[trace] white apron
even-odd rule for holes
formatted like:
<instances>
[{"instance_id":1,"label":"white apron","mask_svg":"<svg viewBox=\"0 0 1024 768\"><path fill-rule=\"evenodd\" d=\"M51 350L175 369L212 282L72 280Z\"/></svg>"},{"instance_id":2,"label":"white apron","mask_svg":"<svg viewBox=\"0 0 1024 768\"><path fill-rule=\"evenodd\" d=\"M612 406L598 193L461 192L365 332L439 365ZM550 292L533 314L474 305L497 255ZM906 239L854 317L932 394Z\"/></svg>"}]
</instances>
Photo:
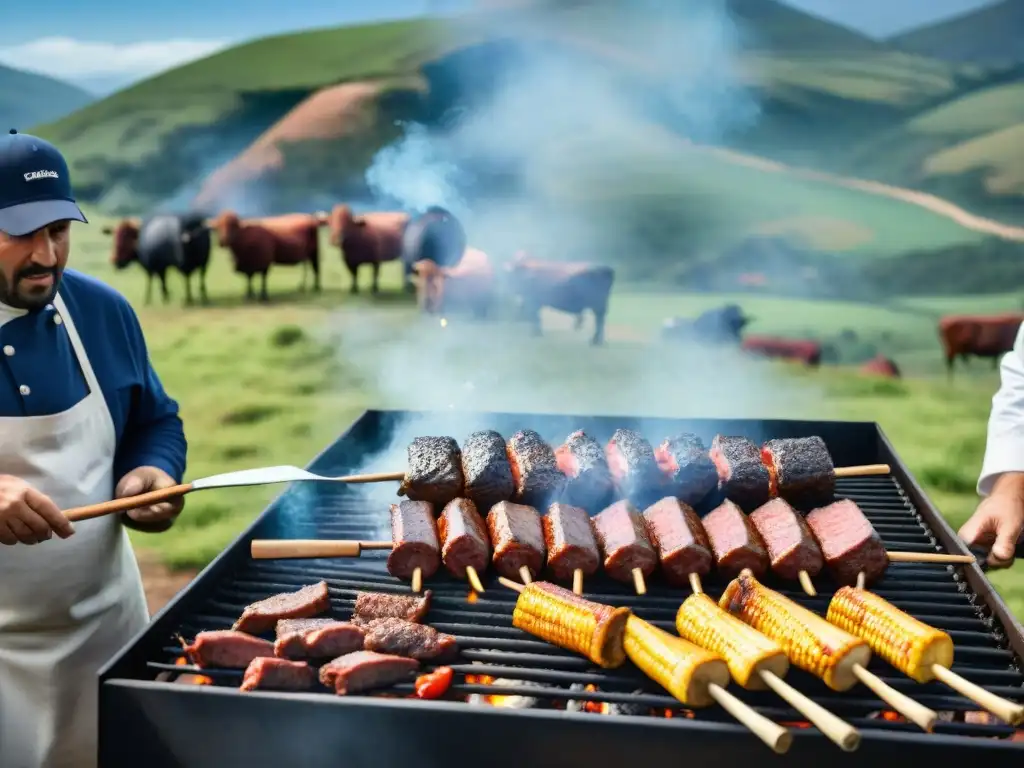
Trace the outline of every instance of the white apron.
<instances>
[{"instance_id":1,"label":"white apron","mask_svg":"<svg viewBox=\"0 0 1024 768\"><path fill-rule=\"evenodd\" d=\"M37 545L0 546L0 768L91 768L97 765L98 670L147 625L149 618L139 567L118 515L75 523L75 534L65 541L56 537ZM89 389L86 398L68 410L49 416L0 418L0 474L18 476L49 497L62 509L111 500L114 487L115 434L112 418L73 322L59 294L54 301L54 322L63 323Z\"/></svg>"}]
</instances>

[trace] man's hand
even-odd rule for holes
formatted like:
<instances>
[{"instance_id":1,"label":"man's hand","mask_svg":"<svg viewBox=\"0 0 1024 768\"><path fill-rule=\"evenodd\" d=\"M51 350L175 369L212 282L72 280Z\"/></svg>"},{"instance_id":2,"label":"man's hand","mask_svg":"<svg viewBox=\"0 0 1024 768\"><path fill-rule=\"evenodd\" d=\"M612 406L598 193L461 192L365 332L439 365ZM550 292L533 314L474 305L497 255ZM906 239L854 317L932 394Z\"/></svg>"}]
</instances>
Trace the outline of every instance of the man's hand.
<instances>
[{"instance_id":1,"label":"man's hand","mask_svg":"<svg viewBox=\"0 0 1024 768\"><path fill-rule=\"evenodd\" d=\"M990 568L1007 568L1013 564L1018 541L1024 531L1024 473L1008 473L997 480L989 497L983 500L973 515L960 529L959 536L970 545L987 549L991 547L987 560Z\"/></svg>"},{"instance_id":2,"label":"man's hand","mask_svg":"<svg viewBox=\"0 0 1024 768\"><path fill-rule=\"evenodd\" d=\"M164 471L154 466L142 466L123 476L115 489L115 498L123 498L137 495L151 491L163 489L178 484ZM125 513L129 521L136 523L139 528L150 531L160 532L169 529L184 506L184 497L178 497L171 500L131 510Z\"/></svg>"},{"instance_id":3,"label":"man's hand","mask_svg":"<svg viewBox=\"0 0 1024 768\"><path fill-rule=\"evenodd\" d=\"M61 538L66 539L74 533L72 524L50 498L33 488L21 479L7 475L0 475L0 543L5 545L24 544L36 544L51 539L54 532Z\"/></svg>"}]
</instances>

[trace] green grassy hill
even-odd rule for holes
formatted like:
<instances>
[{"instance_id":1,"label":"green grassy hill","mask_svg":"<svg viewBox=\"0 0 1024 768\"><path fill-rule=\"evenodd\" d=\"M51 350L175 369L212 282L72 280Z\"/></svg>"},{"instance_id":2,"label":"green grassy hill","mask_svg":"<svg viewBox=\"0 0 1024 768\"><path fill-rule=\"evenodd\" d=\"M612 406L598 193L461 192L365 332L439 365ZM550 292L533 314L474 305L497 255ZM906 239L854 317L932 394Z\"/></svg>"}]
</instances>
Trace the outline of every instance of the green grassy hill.
<instances>
[{"instance_id":1,"label":"green grassy hill","mask_svg":"<svg viewBox=\"0 0 1024 768\"><path fill-rule=\"evenodd\" d=\"M1017 63L1024 60L1024 0L1003 0L979 10L891 37L887 42L903 50L920 55L961 63L1000 64Z\"/></svg>"},{"instance_id":2,"label":"green grassy hill","mask_svg":"<svg viewBox=\"0 0 1024 768\"><path fill-rule=\"evenodd\" d=\"M25 130L32 126L61 118L79 109L95 99L93 95L78 87L50 77L0 65L0 124L5 130L12 127Z\"/></svg>"}]
</instances>

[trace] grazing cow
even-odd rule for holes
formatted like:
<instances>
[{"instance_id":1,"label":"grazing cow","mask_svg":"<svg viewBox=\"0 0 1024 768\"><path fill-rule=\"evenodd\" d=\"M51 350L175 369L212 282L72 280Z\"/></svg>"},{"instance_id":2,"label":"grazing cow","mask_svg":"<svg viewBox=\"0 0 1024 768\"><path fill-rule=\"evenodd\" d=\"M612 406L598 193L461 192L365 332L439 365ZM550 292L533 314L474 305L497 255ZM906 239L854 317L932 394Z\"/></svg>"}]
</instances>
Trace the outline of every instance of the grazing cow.
<instances>
[{"instance_id":1,"label":"grazing cow","mask_svg":"<svg viewBox=\"0 0 1024 768\"><path fill-rule=\"evenodd\" d=\"M542 331L540 313L542 307L548 307L577 316L575 325L578 330L582 322L582 313L588 309L593 313L595 321L595 332L591 344L600 346L604 341L605 322L611 289L614 281L614 271L611 267L578 262L572 263L548 262L530 259L520 252L506 267L510 278L509 284L513 294L521 301L522 316L530 321L535 334L540 335Z\"/></svg>"},{"instance_id":2,"label":"grazing cow","mask_svg":"<svg viewBox=\"0 0 1024 768\"><path fill-rule=\"evenodd\" d=\"M470 246L460 262L455 267L441 267L431 260L423 260L414 265L417 277L418 301L421 310L429 314L445 314L451 312L468 311L478 319L487 318L494 299L494 269L487 254Z\"/></svg>"},{"instance_id":3,"label":"grazing cow","mask_svg":"<svg viewBox=\"0 0 1024 768\"><path fill-rule=\"evenodd\" d=\"M410 219L409 215L401 212L374 212L355 216L348 205L341 204L334 207L326 219L329 231L330 245L341 248L343 260L351 275L351 293L358 293L357 275L360 265L369 264L372 268L372 293L378 293L380 264L401 258L403 236ZM412 263L405 263L405 290L412 290Z\"/></svg>"},{"instance_id":4,"label":"grazing cow","mask_svg":"<svg viewBox=\"0 0 1024 768\"><path fill-rule=\"evenodd\" d=\"M442 267L455 267L467 252L467 238L462 225L456 217L445 209L435 206L429 208L422 214L411 219L403 234L401 258L408 268L426 259Z\"/></svg>"},{"instance_id":5,"label":"grazing cow","mask_svg":"<svg viewBox=\"0 0 1024 768\"><path fill-rule=\"evenodd\" d=\"M145 303L150 305L154 276L159 280L164 304L170 299L166 278L169 269L177 269L185 278L186 305L192 305L191 275L197 271L201 301L207 304L206 277L210 253L210 237L199 214L174 215L165 214L154 216L146 220L123 219L113 231L113 243L112 264L118 269L123 269L137 260L147 274Z\"/></svg>"},{"instance_id":6,"label":"grazing cow","mask_svg":"<svg viewBox=\"0 0 1024 768\"><path fill-rule=\"evenodd\" d=\"M765 357L800 362L811 367L816 367L820 365L822 357L822 346L817 342L806 340L797 340L763 336L747 336L742 340L741 348L745 351Z\"/></svg>"},{"instance_id":7,"label":"grazing cow","mask_svg":"<svg viewBox=\"0 0 1024 768\"><path fill-rule=\"evenodd\" d=\"M966 365L970 355L992 359L993 369L997 366L1001 356L1012 350L1016 336L1024 319L1024 315L1017 313L986 316L949 316L941 318L938 329L946 360L948 376L952 377L955 358L960 357Z\"/></svg>"},{"instance_id":8,"label":"grazing cow","mask_svg":"<svg viewBox=\"0 0 1024 768\"><path fill-rule=\"evenodd\" d=\"M872 359L866 362L860 366L859 371L863 374L888 378L901 378L900 370L892 359L880 354Z\"/></svg>"},{"instance_id":9,"label":"grazing cow","mask_svg":"<svg viewBox=\"0 0 1024 768\"><path fill-rule=\"evenodd\" d=\"M662 328L662 338L668 341L696 341L717 344L738 344L744 328L752 321L751 317L745 315L737 304L730 304L706 311L694 319L675 317L666 320Z\"/></svg>"},{"instance_id":10,"label":"grazing cow","mask_svg":"<svg viewBox=\"0 0 1024 768\"><path fill-rule=\"evenodd\" d=\"M241 221L235 213L226 210L214 221L213 226L217 231L220 245L231 250L236 272L247 276L246 299L254 298L252 282L255 275L261 275L260 301L268 301L267 276L272 265L303 265L301 291L306 289L306 266L311 267L314 275L314 291L320 291L319 252L319 219L313 214L293 214Z\"/></svg>"}]
</instances>

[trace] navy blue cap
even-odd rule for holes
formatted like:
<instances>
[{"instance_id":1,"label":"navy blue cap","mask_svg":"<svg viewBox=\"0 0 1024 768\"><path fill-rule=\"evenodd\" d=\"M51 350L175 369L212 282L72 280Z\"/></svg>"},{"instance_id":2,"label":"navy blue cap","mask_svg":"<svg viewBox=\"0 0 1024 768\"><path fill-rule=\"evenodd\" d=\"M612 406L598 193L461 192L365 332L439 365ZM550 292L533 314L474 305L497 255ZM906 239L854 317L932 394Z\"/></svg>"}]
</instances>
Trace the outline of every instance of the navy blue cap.
<instances>
[{"instance_id":1,"label":"navy blue cap","mask_svg":"<svg viewBox=\"0 0 1024 768\"><path fill-rule=\"evenodd\" d=\"M12 128L9 134L0 136L0 231L13 236L23 236L61 220L88 222L73 198L68 166L60 152L49 142L27 134L20 134Z\"/></svg>"}]
</instances>

